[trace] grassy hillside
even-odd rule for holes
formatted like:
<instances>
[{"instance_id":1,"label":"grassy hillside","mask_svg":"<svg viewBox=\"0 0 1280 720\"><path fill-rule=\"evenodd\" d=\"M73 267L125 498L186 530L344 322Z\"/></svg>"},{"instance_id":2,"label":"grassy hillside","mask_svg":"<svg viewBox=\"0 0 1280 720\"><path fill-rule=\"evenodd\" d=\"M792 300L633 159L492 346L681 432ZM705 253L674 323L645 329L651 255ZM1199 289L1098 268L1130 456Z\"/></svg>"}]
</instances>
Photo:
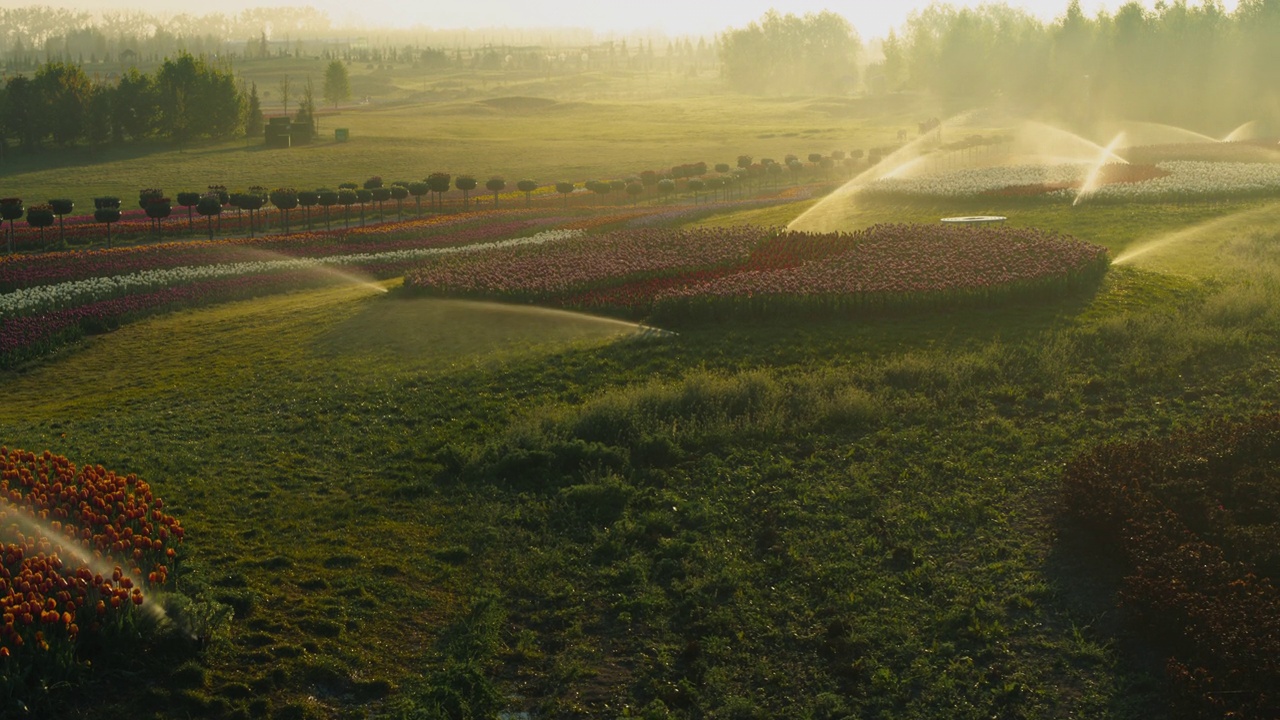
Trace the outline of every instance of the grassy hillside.
<instances>
[{"instance_id":1,"label":"grassy hillside","mask_svg":"<svg viewBox=\"0 0 1280 720\"><path fill-rule=\"evenodd\" d=\"M160 187L172 196L181 191L203 191L209 184L222 184L235 191L254 186L312 189L381 175L385 181L421 179L438 170L485 179L498 174L512 183L526 177L545 183L623 178L651 169L662 170L682 163L734 163L741 153L760 158L870 148L895 141L900 129L914 127L915 115L928 115L917 103L729 96L719 93L712 79L696 80L697 92L682 88L682 81L663 77L651 78L651 93L615 93L630 82L607 74L586 74L578 80L598 89L587 93L556 85L535 87L484 80L472 73L424 78L425 89L408 95L392 86L361 90L364 79L381 73L353 67L353 97L372 96L372 103L319 108L320 137L315 144L287 149L265 149L261 137L178 148L161 141L107 147L97 151L47 149L25 155L13 152L1 169L5 191L33 203L55 197L72 198L79 212L91 212L93 196L116 195L130 202L140 188ZM298 85L298 67L261 61L239 68L247 79L257 78L260 93L274 87L286 72ZM333 139L335 128L348 128L351 140L340 144ZM323 80L322 64L315 81Z\"/></svg>"}]
</instances>

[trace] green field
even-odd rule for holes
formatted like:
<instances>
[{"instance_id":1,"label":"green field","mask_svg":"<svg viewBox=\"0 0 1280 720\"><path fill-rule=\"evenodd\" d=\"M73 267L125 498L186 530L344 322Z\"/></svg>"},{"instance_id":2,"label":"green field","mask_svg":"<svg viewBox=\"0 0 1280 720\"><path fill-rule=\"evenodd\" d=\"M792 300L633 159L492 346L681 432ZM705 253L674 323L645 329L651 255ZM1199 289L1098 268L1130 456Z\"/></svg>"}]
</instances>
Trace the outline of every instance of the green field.
<instances>
[{"instance_id":1,"label":"green field","mask_svg":"<svg viewBox=\"0 0 1280 720\"><path fill-rule=\"evenodd\" d=\"M535 308L405 297L354 283L172 313L93 337L47 361L0 376L2 443L135 473L149 482L188 530L177 591L233 608L230 632L203 648L163 645L103 662L73 694L55 689L34 714L70 718L394 718L485 717L527 710L532 717L765 718L1174 718L1161 643L1132 633L1117 605L1119 574L1060 513L1063 464L1097 443L1157 436L1213 418L1263 412L1280 400L1280 295L1274 202L1177 206L871 205L842 208L850 228L963 214L1004 213L1011 223L1060 230L1134 258L1113 268L1096 294L1045 304L862 319L691 326L661 337L621 322ZM482 98L348 110L324 123L352 128L353 141L276 152L236 145L111 156L85 166L73 157L36 158L3 182L25 196L123 194L144 186L330 185L373 175L419 178L436 169L552 180L615 176L675 163L863 147L889 141L904 117L831 113L829 101L686 97L513 102ZM782 225L815 204L809 201L699 221Z\"/></svg>"},{"instance_id":2,"label":"green field","mask_svg":"<svg viewBox=\"0 0 1280 720\"><path fill-rule=\"evenodd\" d=\"M108 147L99 150L45 151L29 155L14 154L0 169L0 187L32 204L56 197L72 198L79 212L91 211L94 196L113 195L130 201L141 188L159 187L172 196L181 191L203 192L207 185L221 184L235 192L253 186L313 189L380 176L387 182L421 180L434 171L473 175L481 182L497 174L512 184L527 177L548 185L560 181L612 180L686 163L734 163L741 153L760 158L869 148L894 142L900 129L914 126L913 115L929 112L916 101L727 97L715 91L714 79L633 78L627 81L606 73L587 73L547 85L540 78L502 83L472 73L429 77L423 90L416 89L417 77L404 70L372 85L377 72L352 69L352 96L374 95L374 102L319 109L320 140L309 146L268 150L260 137L177 148L164 141ZM308 65L281 60L249 62L237 68L264 91L288 73L296 85ZM349 129L349 142L335 142L336 128ZM631 83L649 88L642 92L617 92ZM315 75L323 78L323 63L313 62Z\"/></svg>"}]
</instances>

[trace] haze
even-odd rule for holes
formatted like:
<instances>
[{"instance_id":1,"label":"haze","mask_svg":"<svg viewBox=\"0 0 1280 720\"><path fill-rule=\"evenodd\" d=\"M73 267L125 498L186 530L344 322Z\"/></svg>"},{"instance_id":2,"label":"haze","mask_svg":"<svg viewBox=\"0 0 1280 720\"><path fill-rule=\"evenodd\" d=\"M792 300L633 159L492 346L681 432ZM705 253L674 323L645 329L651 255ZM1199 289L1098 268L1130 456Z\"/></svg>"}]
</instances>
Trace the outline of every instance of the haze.
<instances>
[{"instance_id":1,"label":"haze","mask_svg":"<svg viewBox=\"0 0 1280 720\"><path fill-rule=\"evenodd\" d=\"M207 8L164 0L128 4L127 9L160 14L219 12L232 13L263 5L311 7L327 14L336 25L403 28L421 26L441 29L478 28L584 27L602 33L651 30L672 35L708 35L747 24L772 8L785 13L800 14L828 9L847 17L863 38L881 37L904 22L910 13L930 5L929 0L913 0L892 3L869 0L721 0L714 2L688 3L681 0L653 0L643 3L600 2L596 0L556 0L552 2L517 2L513 0L475 0L463 3L406 3L395 0L367 0L358 4L358 12L350 2L339 0L288 1L267 3L232 0ZM1026 0L1005 4L1028 11L1045 21L1062 14L1066 3L1061 0ZM89 11L105 11L109 8L97 0L67 0L45 4L55 7ZM1113 12L1124 3L1119 0L1081 3L1089 15L1102 10ZM1226 0L1220 3L1227 12L1234 11L1236 0ZM978 6L977 2L950 3L956 6Z\"/></svg>"}]
</instances>

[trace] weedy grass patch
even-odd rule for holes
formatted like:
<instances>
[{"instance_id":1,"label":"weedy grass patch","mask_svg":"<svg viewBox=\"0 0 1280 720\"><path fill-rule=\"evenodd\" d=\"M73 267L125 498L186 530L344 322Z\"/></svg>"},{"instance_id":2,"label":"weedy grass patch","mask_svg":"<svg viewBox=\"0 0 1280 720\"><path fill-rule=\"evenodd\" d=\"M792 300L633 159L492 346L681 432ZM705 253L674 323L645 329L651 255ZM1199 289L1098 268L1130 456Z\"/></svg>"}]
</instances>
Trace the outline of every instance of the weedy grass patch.
<instances>
[{"instance_id":1,"label":"weedy grass patch","mask_svg":"<svg viewBox=\"0 0 1280 720\"><path fill-rule=\"evenodd\" d=\"M430 311L428 338L403 348L379 339L419 317L377 319L395 300L354 285L307 290L150 318L94 338L61 356L4 375L0 433L10 446L39 447L137 474L151 485L187 530L183 592L233 609L227 638L177 654L145 653L124 668L146 686L103 672L56 706L66 715L155 716L406 717L471 707L555 717L886 716L1152 717L1171 707L1159 648L1122 624L1103 562L1072 552L1058 512L1064 464L1099 442L1167 435L1209 417L1255 415L1276 403L1276 285L1267 271L1201 280L1131 267L1110 271L1093 294L1048 305L1009 304L895 317L709 324L627 342L574 334L559 345L549 323L534 347L508 343L497 329L525 321L445 302ZM1091 209L1103 246L1118 247L1135 231L1120 208ZM1265 267L1268 239L1248 234L1234 253ZM484 333L484 343L450 346L446 339Z\"/></svg>"}]
</instances>

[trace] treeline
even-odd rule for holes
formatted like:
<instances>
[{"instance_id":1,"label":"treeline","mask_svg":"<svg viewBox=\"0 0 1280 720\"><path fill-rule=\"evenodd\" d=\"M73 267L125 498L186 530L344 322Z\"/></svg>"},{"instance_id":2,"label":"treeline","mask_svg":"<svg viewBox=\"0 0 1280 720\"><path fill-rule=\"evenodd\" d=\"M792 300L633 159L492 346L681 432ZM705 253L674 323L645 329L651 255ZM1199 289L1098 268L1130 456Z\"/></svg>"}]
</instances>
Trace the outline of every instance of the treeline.
<instances>
[{"instance_id":1,"label":"treeline","mask_svg":"<svg viewBox=\"0 0 1280 720\"><path fill-rule=\"evenodd\" d=\"M0 10L0 61L10 69L28 70L43 62L51 60L88 64L164 58L184 51L197 55L251 54L256 51L265 27L271 29L273 37L294 39L326 37L335 31L325 13L306 7L249 9L235 15L213 13L196 16L185 14L161 17L138 11L108 11L97 14L51 7L32 6Z\"/></svg>"},{"instance_id":2,"label":"treeline","mask_svg":"<svg viewBox=\"0 0 1280 720\"><path fill-rule=\"evenodd\" d=\"M1192 6L1183 0L1157 4L1153 10L1131 1L1113 14L1103 11L1091 17L1084 13L1078 0L1072 0L1058 20L1047 23L1005 4L963 8L937 4L913 13L900 31L891 33L883 44L884 60L868 69L868 82L874 89L928 91L953 100L957 108L998 101L1025 111L1083 123L1105 118L1157 121L1213 130L1229 129L1247 120L1280 120L1280 3L1273 0L1242 0L1231 14L1216 0Z\"/></svg>"},{"instance_id":3,"label":"treeline","mask_svg":"<svg viewBox=\"0 0 1280 720\"><path fill-rule=\"evenodd\" d=\"M634 55L673 57L712 52L700 38L672 38L658 32L640 31L626 36L601 38L586 28L487 29L380 28L376 31L378 42L371 44L367 29L355 29L333 23L327 14L310 7L251 8L236 14L216 13L162 16L134 10L87 12L39 6L0 9L0 71L31 71L45 62L58 61L89 66L151 64L185 51L197 56L228 58L308 57L378 63L393 62L431 67L441 65L441 59L457 64L474 63L494 49L500 49L499 59L508 55L535 54L541 58L566 52L576 58L583 51L599 57L618 49L623 56L629 44ZM459 48L447 54L431 48ZM388 16L385 22L393 24L404 19ZM479 47L474 46L478 35L483 40Z\"/></svg>"},{"instance_id":4,"label":"treeline","mask_svg":"<svg viewBox=\"0 0 1280 720\"><path fill-rule=\"evenodd\" d=\"M747 28L727 31L719 40L722 75L729 85L741 91L762 93L785 92L819 93L823 94L849 92L856 88L858 80L858 57L861 45L859 37L846 19L830 11L798 16L770 10L760 21L751 23Z\"/></svg>"},{"instance_id":5,"label":"treeline","mask_svg":"<svg viewBox=\"0 0 1280 720\"><path fill-rule=\"evenodd\" d=\"M95 147L111 141L163 137L179 143L198 138L228 138L244 130L247 121L261 121L260 113L252 118L253 97L239 86L230 70L185 53L164 61L154 74L144 74L135 69L126 72L116 84L93 84L81 66L60 62L45 63L30 77L23 75L10 76L0 91L0 142L13 138L26 149L50 142L67 147L82 142ZM308 114L314 112L314 103L304 96Z\"/></svg>"}]
</instances>

